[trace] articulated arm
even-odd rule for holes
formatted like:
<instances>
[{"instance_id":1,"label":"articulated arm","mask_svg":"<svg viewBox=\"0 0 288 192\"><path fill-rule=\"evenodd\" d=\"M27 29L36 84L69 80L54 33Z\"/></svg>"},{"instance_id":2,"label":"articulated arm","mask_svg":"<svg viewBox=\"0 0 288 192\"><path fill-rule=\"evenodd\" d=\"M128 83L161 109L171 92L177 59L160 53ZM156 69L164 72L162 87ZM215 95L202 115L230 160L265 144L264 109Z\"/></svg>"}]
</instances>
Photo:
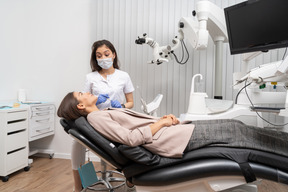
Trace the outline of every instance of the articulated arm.
<instances>
[{"instance_id":1,"label":"articulated arm","mask_svg":"<svg viewBox=\"0 0 288 192\"><path fill-rule=\"evenodd\" d=\"M197 15L197 19L193 18L184 17L180 19L179 24L178 34L172 41L172 45L161 46L153 39L148 37L146 33L136 39L136 44L146 44L150 45L153 49L153 59L147 63L153 63L160 64L163 62L168 62L172 59L171 55L180 45L184 38L187 38L192 47L197 50L206 49L208 44L209 32L214 42L220 41L224 42L228 42L227 33L225 19L224 15L224 11L209 1L199 1L197 4L196 11L193 11L193 16Z\"/></svg>"},{"instance_id":2,"label":"articulated arm","mask_svg":"<svg viewBox=\"0 0 288 192\"><path fill-rule=\"evenodd\" d=\"M153 60L149 61L148 62L148 63L153 64L160 64L163 62L168 62L172 59L171 57L171 53L173 53L173 50L179 47L180 41L177 37L172 41L174 45L174 46L171 47L170 45L160 47L158 43L154 40L151 38L147 37L147 35L145 32L142 37L138 37L135 41L136 44L146 44L151 45L149 46L153 48Z\"/></svg>"}]
</instances>

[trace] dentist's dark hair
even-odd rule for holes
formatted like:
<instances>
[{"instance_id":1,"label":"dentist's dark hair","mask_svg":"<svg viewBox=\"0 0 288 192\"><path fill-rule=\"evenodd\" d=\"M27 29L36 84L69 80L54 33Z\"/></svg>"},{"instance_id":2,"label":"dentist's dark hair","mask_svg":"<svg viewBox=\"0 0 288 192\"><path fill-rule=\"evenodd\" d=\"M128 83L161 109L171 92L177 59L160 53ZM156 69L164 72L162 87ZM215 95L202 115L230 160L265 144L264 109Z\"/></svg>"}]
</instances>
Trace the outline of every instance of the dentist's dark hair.
<instances>
[{"instance_id":1,"label":"dentist's dark hair","mask_svg":"<svg viewBox=\"0 0 288 192\"><path fill-rule=\"evenodd\" d=\"M91 55L90 64L92 72L97 71L101 71L102 69L98 64L96 57L96 50L100 47L104 45L111 50L112 53L116 55L115 56L113 63L113 67L116 69L119 69L118 60L118 58L116 50L114 46L110 41L106 40L100 40L95 42L94 42L92 46L92 51Z\"/></svg>"},{"instance_id":2,"label":"dentist's dark hair","mask_svg":"<svg viewBox=\"0 0 288 192\"><path fill-rule=\"evenodd\" d=\"M57 109L57 114L58 116L67 120L75 120L80 117L83 116L85 117L89 114L83 110L79 110L77 106L79 104L78 100L74 97L74 92L70 92L65 96L59 106L58 111Z\"/></svg>"}]
</instances>

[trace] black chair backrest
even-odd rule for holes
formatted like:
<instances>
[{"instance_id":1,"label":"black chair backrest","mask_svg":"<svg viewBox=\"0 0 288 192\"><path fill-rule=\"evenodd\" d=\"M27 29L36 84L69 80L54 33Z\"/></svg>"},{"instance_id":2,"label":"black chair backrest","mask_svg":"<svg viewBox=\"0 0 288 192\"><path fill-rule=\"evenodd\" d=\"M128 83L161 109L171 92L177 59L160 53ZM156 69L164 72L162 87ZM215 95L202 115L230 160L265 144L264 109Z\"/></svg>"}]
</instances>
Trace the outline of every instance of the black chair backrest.
<instances>
[{"instance_id":1,"label":"black chair backrest","mask_svg":"<svg viewBox=\"0 0 288 192\"><path fill-rule=\"evenodd\" d=\"M126 165L130 160L121 154L117 147L117 144L113 143L107 139L105 138L94 129L89 123L84 116L79 118L74 121L76 122L71 122L63 119L62 118L60 122L66 132L68 132L66 130L75 137L75 136L83 142L83 140L87 140L85 142L90 145L93 145L94 149L96 146L96 151L95 151L98 155L100 152L102 157L104 153L108 154L116 163L122 166L122 165ZM82 136L81 139L77 137ZM79 133L79 136L75 135ZM99 150L101 151L97 151L97 147ZM91 146L87 147L91 148Z\"/></svg>"}]
</instances>

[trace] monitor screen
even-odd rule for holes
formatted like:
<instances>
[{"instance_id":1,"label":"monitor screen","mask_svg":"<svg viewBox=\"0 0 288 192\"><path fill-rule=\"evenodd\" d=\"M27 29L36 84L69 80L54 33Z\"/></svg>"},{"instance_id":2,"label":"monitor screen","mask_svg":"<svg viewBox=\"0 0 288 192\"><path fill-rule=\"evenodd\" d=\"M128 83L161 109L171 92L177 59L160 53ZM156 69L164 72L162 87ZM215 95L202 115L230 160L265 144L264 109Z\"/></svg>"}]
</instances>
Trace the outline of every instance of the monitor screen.
<instances>
[{"instance_id":1,"label":"monitor screen","mask_svg":"<svg viewBox=\"0 0 288 192\"><path fill-rule=\"evenodd\" d=\"M235 54L258 51L267 51L271 49L286 47L288 46L288 0L250 0L225 8L224 10L226 22L228 33L229 43L231 54Z\"/></svg>"}]
</instances>

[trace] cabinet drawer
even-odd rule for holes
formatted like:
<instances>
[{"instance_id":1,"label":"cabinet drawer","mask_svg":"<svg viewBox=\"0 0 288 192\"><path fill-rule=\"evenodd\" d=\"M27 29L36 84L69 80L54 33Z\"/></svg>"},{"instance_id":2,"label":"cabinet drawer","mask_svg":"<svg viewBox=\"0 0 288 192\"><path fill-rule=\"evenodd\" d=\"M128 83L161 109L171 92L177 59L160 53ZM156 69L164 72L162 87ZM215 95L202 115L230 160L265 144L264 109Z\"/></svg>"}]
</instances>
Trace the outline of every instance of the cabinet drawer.
<instances>
[{"instance_id":1,"label":"cabinet drawer","mask_svg":"<svg viewBox=\"0 0 288 192\"><path fill-rule=\"evenodd\" d=\"M8 123L11 122L20 120L25 119L29 118L28 117L27 111L23 110L24 111L15 111L7 112L7 121Z\"/></svg>"},{"instance_id":2,"label":"cabinet drawer","mask_svg":"<svg viewBox=\"0 0 288 192\"><path fill-rule=\"evenodd\" d=\"M22 120L12 121L8 121L7 128L6 132L9 133L25 129L29 128L28 127L28 123L27 119L20 119Z\"/></svg>"},{"instance_id":3,"label":"cabinet drawer","mask_svg":"<svg viewBox=\"0 0 288 192\"><path fill-rule=\"evenodd\" d=\"M27 166L28 166L28 147L26 147L18 151L8 154L7 156L5 170L6 168L6 175L16 171Z\"/></svg>"},{"instance_id":4,"label":"cabinet drawer","mask_svg":"<svg viewBox=\"0 0 288 192\"><path fill-rule=\"evenodd\" d=\"M8 152L8 153L17 149L27 146L28 142L28 134L27 129L26 129L19 132L13 132L12 134L8 134L7 136L6 145L6 152Z\"/></svg>"},{"instance_id":5,"label":"cabinet drawer","mask_svg":"<svg viewBox=\"0 0 288 192\"><path fill-rule=\"evenodd\" d=\"M49 111L53 111L53 113L55 109L54 105L42 105L38 106L32 106L31 109L32 112L36 112Z\"/></svg>"},{"instance_id":6,"label":"cabinet drawer","mask_svg":"<svg viewBox=\"0 0 288 192\"><path fill-rule=\"evenodd\" d=\"M36 127L44 126L53 122L54 122L54 115L46 115L44 116L39 116L33 117L30 121L31 125L30 123L30 128L32 128L32 130L35 126Z\"/></svg>"},{"instance_id":7,"label":"cabinet drawer","mask_svg":"<svg viewBox=\"0 0 288 192\"><path fill-rule=\"evenodd\" d=\"M41 126L31 127L30 132L30 138L32 138L32 137L47 133L48 132L54 131L54 122L51 122L43 124Z\"/></svg>"},{"instance_id":8,"label":"cabinet drawer","mask_svg":"<svg viewBox=\"0 0 288 192\"><path fill-rule=\"evenodd\" d=\"M33 117L42 116L48 116L52 114L54 114L54 110L49 110L45 111L36 111L32 112L32 119Z\"/></svg>"}]
</instances>

